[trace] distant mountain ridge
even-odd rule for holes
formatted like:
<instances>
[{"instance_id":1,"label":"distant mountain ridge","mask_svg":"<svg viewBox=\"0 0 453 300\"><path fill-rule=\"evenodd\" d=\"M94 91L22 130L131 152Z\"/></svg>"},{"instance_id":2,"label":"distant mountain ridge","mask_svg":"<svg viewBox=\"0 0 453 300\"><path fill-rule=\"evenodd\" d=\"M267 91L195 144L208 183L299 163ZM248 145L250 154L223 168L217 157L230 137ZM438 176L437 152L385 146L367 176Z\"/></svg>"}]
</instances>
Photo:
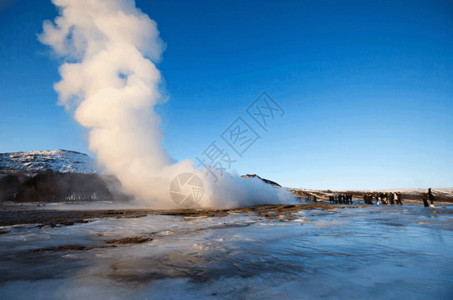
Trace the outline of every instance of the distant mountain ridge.
<instances>
[{"instance_id":1,"label":"distant mountain ridge","mask_svg":"<svg viewBox=\"0 0 453 300\"><path fill-rule=\"evenodd\" d=\"M257 178L268 184L272 185L276 187L281 187L281 185L275 182L261 177L255 174L247 174L240 177L245 178Z\"/></svg>"},{"instance_id":2,"label":"distant mountain ridge","mask_svg":"<svg viewBox=\"0 0 453 300\"><path fill-rule=\"evenodd\" d=\"M78 173L89 174L96 173L95 163L93 159L86 154L74 151L64 150L47 151L19 152L5 153L0 153L0 175L18 172L25 173L38 173L50 170L50 171L66 173Z\"/></svg>"}]
</instances>

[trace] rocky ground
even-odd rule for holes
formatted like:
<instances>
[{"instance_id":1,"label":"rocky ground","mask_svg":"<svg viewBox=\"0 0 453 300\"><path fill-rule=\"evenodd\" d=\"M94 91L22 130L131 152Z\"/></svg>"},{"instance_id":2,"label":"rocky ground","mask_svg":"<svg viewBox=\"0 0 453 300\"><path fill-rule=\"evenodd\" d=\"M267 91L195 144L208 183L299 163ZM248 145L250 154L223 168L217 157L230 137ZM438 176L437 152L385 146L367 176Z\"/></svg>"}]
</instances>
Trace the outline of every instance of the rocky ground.
<instances>
[{"instance_id":1,"label":"rocky ground","mask_svg":"<svg viewBox=\"0 0 453 300\"><path fill-rule=\"evenodd\" d=\"M363 206L335 206L324 203L312 203L310 204L284 205L268 205L253 207L229 209L184 209L162 210L140 209L106 210L73 210L67 211L47 209L41 209L34 206L30 208L26 206L4 206L0 211L0 226L8 226L22 224L35 224L38 226L49 226L53 227L65 225L72 225L76 223L86 223L95 218L137 218L149 215L163 215L189 217L223 217L230 214L241 213L255 213L256 215L272 219L278 218L283 220L290 219L292 214L302 210L311 210L315 209L328 210L336 208L354 208Z\"/></svg>"}]
</instances>

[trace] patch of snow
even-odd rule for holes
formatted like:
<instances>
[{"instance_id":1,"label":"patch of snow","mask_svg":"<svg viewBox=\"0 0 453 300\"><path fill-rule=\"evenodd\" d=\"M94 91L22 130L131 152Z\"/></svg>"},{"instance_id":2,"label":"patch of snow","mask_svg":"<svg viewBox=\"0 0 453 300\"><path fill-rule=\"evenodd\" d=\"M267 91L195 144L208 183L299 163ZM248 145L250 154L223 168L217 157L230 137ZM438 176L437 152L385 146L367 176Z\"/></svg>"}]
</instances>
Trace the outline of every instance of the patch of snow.
<instances>
[{"instance_id":1,"label":"patch of snow","mask_svg":"<svg viewBox=\"0 0 453 300\"><path fill-rule=\"evenodd\" d=\"M14 171L35 172L41 172L49 170L56 172L71 173L95 173L96 171L94 160L92 158L85 154L73 151L63 150L58 150L54 151L44 151L24 152L4 153L0 153L0 173L6 173Z\"/></svg>"}]
</instances>

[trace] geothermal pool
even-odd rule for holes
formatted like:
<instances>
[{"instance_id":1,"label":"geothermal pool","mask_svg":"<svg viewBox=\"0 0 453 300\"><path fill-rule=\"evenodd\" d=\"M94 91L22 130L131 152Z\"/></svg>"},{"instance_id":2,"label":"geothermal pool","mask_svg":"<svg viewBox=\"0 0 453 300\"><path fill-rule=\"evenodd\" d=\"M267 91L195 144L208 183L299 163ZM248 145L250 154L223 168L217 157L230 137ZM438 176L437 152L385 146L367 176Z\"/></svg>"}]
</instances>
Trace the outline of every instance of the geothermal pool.
<instances>
[{"instance_id":1,"label":"geothermal pool","mask_svg":"<svg viewBox=\"0 0 453 300\"><path fill-rule=\"evenodd\" d=\"M231 212L225 217L192 217L153 215L137 218L117 218L92 219L87 223L56 227L29 225L2 226L0 231L0 299L106 299L197 299L201 298L254 299L311 299L315 298L356 299L370 298L389 299L453 299L453 206L445 206L430 210L413 204L400 207L372 207L348 209L341 208L304 210L288 216L272 217L260 216L252 212Z\"/></svg>"}]
</instances>

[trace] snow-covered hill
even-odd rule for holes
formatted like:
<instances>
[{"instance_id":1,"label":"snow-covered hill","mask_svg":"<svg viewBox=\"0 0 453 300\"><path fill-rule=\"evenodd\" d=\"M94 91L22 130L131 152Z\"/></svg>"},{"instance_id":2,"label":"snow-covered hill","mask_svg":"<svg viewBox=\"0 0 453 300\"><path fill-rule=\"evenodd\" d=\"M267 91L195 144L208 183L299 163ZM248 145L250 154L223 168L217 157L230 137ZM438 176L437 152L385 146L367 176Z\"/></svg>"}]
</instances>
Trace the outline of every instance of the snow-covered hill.
<instances>
[{"instance_id":1,"label":"snow-covered hill","mask_svg":"<svg viewBox=\"0 0 453 300\"><path fill-rule=\"evenodd\" d=\"M92 158L85 154L73 151L63 150L57 150L55 151L16 152L10 153L0 153L0 175L12 172L18 172L32 173L43 172L47 170L51 170L56 172L85 173L96 173L95 164Z\"/></svg>"}]
</instances>

